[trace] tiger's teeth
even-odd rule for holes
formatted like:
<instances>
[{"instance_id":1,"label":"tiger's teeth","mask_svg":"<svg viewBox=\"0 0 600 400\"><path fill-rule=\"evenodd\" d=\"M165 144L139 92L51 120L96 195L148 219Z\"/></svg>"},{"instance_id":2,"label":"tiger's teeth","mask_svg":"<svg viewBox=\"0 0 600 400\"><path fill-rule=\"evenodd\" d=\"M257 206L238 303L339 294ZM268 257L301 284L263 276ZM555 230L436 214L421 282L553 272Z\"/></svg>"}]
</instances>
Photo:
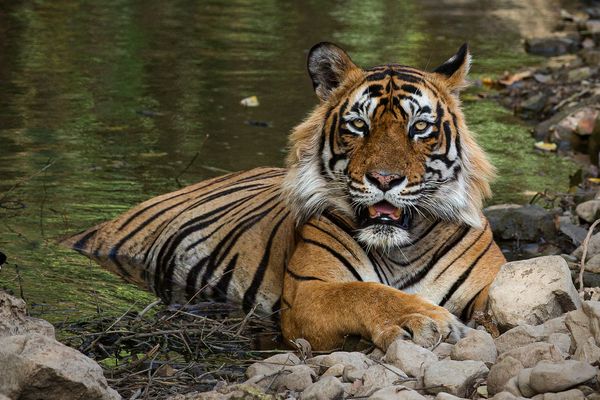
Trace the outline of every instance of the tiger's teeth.
<instances>
[{"instance_id":1,"label":"tiger's teeth","mask_svg":"<svg viewBox=\"0 0 600 400\"><path fill-rule=\"evenodd\" d=\"M374 206L370 206L368 207L369 215L372 219L373 218L377 217L379 213L376 211Z\"/></svg>"},{"instance_id":2,"label":"tiger's teeth","mask_svg":"<svg viewBox=\"0 0 600 400\"><path fill-rule=\"evenodd\" d=\"M392 216L393 219L396 220L400 219L400 218L402 214L402 210L400 208L396 208L393 213Z\"/></svg>"}]
</instances>

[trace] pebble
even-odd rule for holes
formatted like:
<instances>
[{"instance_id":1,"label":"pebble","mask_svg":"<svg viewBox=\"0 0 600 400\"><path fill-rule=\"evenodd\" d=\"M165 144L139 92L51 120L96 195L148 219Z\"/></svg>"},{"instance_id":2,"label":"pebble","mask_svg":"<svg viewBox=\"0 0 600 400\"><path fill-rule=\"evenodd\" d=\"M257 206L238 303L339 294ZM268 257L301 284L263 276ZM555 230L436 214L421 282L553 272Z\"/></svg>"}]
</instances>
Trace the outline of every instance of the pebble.
<instances>
[{"instance_id":1,"label":"pebble","mask_svg":"<svg viewBox=\"0 0 600 400\"><path fill-rule=\"evenodd\" d=\"M435 400L456 400L463 399L463 398L452 395L448 393L442 392L441 392L436 395Z\"/></svg>"},{"instance_id":2,"label":"pebble","mask_svg":"<svg viewBox=\"0 0 600 400\"><path fill-rule=\"evenodd\" d=\"M507 356L500 361L493 365L490 369L487 380L488 392L493 395L502 392L507 382L512 378L517 376L520 370L524 368L522 363L513 357Z\"/></svg>"},{"instance_id":3,"label":"pebble","mask_svg":"<svg viewBox=\"0 0 600 400\"><path fill-rule=\"evenodd\" d=\"M541 361L550 361L559 362L564 360L564 356L556 346L548 343L541 342L531 343L531 344L513 349L502 354L498 357L497 361L500 362L508 356L520 361L525 368L531 368Z\"/></svg>"},{"instance_id":4,"label":"pebble","mask_svg":"<svg viewBox=\"0 0 600 400\"><path fill-rule=\"evenodd\" d=\"M336 378L332 376L324 376L318 381L310 385L304 390L300 396L300 400L332 400L340 398L344 391L344 385Z\"/></svg>"},{"instance_id":5,"label":"pebble","mask_svg":"<svg viewBox=\"0 0 600 400\"><path fill-rule=\"evenodd\" d=\"M417 377L422 376L422 371L427 365L439 361L436 355L430 351L420 346L408 341L402 340L395 340L389 347L384 358L385 363L392 364L400 369L410 376Z\"/></svg>"},{"instance_id":6,"label":"pebble","mask_svg":"<svg viewBox=\"0 0 600 400\"><path fill-rule=\"evenodd\" d=\"M284 353L280 354L277 354L266 359L252 364L246 369L246 376L249 378L253 378L254 376L263 375L265 376L270 375L286 367L300 364L300 360L294 353Z\"/></svg>"},{"instance_id":7,"label":"pebble","mask_svg":"<svg viewBox=\"0 0 600 400\"><path fill-rule=\"evenodd\" d=\"M322 375L323 376L328 376L341 377L343 376L343 372L345 367L344 364L339 363L332 366L325 371Z\"/></svg>"},{"instance_id":8,"label":"pebble","mask_svg":"<svg viewBox=\"0 0 600 400\"><path fill-rule=\"evenodd\" d=\"M454 346L453 344L445 342L443 342L437 345L432 351L438 358L440 360L441 360L451 356L450 355Z\"/></svg>"},{"instance_id":9,"label":"pebble","mask_svg":"<svg viewBox=\"0 0 600 400\"><path fill-rule=\"evenodd\" d=\"M581 305L581 301L571 279L571 273L565 260L559 256L547 256L527 260L511 262L504 264L490 287L489 296L489 309L501 328L509 329L522 324L537 325L575 309Z\"/></svg>"},{"instance_id":10,"label":"pebble","mask_svg":"<svg viewBox=\"0 0 600 400\"><path fill-rule=\"evenodd\" d=\"M495 363L497 356L497 352L494 340L490 334L484 331L476 330L470 330L465 337L459 340L454 346L450 355L452 360L462 361L463 360L469 360L482 361L488 363Z\"/></svg>"},{"instance_id":11,"label":"pebble","mask_svg":"<svg viewBox=\"0 0 600 400\"><path fill-rule=\"evenodd\" d=\"M423 379L426 392L436 394L443 391L461 397L466 397L476 380L485 377L489 371L483 362L479 361L465 361L444 360L426 365Z\"/></svg>"},{"instance_id":12,"label":"pebble","mask_svg":"<svg viewBox=\"0 0 600 400\"><path fill-rule=\"evenodd\" d=\"M334 352L330 354L320 355L306 360L306 364L314 365L320 368L322 372L336 364L351 365L359 369L365 369L376 363L373 360L369 359L365 354L357 352L338 352Z\"/></svg>"},{"instance_id":13,"label":"pebble","mask_svg":"<svg viewBox=\"0 0 600 400\"><path fill-rule=\"evenodd\" d=\"M532 368L525 368L520 370L517 376L517 385L521 394L525 397L529 398L533 396L538 393L530 386L530 377Z\"/></svg>"},{"instance_id":14,"label":"pebble","mask_svg":"<svg viewBox=\"0 0 600 400\"><path fill-rule=\"evenodd\" d=\"M364 373L362 377L363 385L369 388L383 388L385 387L403 383L408 377L403 371L393 365L380 364L369 367Z\"/></svg>"},{"instance_id":15,"label":"pebble","mask_svg":"<svg viewBox=\"0 0 600 400\"><path fill-rule=\"evenodd\" d=\"M589 223L593 223L600 215L600 200L591 200L580 203L576 207L576 212L579 217Z\"/></svg>"},{"instance_id":16,"label":"pebble","mask_svg":"<svg viewBox=\"0 0 600 400\"><path fill-rule=\"evenodd\" d=\"M538 393L553 392L560 392L587 381L596 376L598 369L585 362L573 360L567 360L560 363L554 363L543 361L532 368L529 383L532 389Z\"/></svg>"},{"instance_id":17,"label":"pebble","mask_svg":"<svg viewBox=\"0 0 600 400\"><path fill-rule=\"evenodd\" d=\"M362 379L363 376L366 370L367 369L361 368L359 368L353 365L348 365L344 367L342 375L344 381L346 382L350 382L351 383L356 381Z\"/></svg>"},{"instance_id":18,"label":"pebble","mask_svg":"<svg viewBox=\"0 0 600 400\"><path fill-rule=\"evenodd\" d=\"M372 394L368 399L371 400L426 400L426 397L413 390L408 389L404 386L393 386L381 389Z\"/></svg>"},{"instance_id":19,"label":"pebble","mask_svg":"<svg viewBox=\"0 0 600 400\"><path fill-rule=\"evenodd\" d=\"M586 399L582 391L575 389L571 390L557 393L552 393L538 394L531 399L540 400L582 400ZM592 399L587 399L590 400Z\"/></svg>"}]
</instances>

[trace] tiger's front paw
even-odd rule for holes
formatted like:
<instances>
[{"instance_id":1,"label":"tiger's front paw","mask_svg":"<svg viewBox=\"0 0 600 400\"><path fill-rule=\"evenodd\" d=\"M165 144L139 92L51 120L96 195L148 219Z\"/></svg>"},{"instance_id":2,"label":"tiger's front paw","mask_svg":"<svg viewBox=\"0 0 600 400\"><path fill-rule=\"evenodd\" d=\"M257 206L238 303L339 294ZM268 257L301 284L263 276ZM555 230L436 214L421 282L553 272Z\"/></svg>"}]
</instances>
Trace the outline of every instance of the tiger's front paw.
<instances>
[{"instance_id":1,"label":"tiger's front paw","mask_svg":"<svg viewBox=\"0 0 600 400\"><path fill-rule=\"evenodd\" d=\"M415 343L424 347L429 348L433 347L443 341L455 342L465 335L468 328L452 314L444 308L434 305L430 305L427 309L422 311L403 315L396 319L395 323L386 324L373 334L372 341L379 347L386 351L390 344L397 339L402 339L411 340Z\"/></svg>"}]
</instances>

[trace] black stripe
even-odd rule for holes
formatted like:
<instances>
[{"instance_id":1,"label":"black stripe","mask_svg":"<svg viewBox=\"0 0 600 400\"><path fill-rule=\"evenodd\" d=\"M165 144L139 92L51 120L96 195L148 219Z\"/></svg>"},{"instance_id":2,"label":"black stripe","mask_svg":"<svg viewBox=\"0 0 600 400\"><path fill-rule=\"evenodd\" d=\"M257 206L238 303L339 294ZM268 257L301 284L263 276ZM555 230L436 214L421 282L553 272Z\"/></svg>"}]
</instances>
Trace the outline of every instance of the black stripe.
<instances>
[{"instance_id":1,"label":"black stripe","mask_svg":"<svg viewBox=\"0 0 600 400\"><path fill-rule=\"evenodd\" d=\"M72 248L78 251L82 250L86 245L89 240L97 233L98 229L98 228L92 230L86 234L75 243L73 244Z\"/></svg>"},{"instance_id":2,"label":"black stripe","mask_svg":"<svg viewBox=\"0 0 600 400\"><path fill-rule=\"evenodd\" d=\"M273 241L281 225L287 218L289 214L289 211L284 213L282 217L275 224L268 239L262 258L256 270L251 284L244 294L243 299L243 308L245 312L249 312L256 301L258 290L263 281L271 256L271 250L273 245ZM273 217L276 218L283 209L283 208Z\"/></svg>"},{"instance_id":3,"label":"black stripe","mask_svg":"<svg viewBox=\"0 0 600 400\"><path fill-rule=\"evenodd\" d=\"M288 268L287 267L285 272L289 274L293 279L300 281L307 281L316 280L324 282L326 281L321 278L320 278L312 276L307 276L299 275L293 272Z\"/></svg>"},{"instance_id":4,"label":"black stripe","mask_svg":"<svg viewBox=\"0 0 600 400\"><path fill-rule=\"evenodd\" d=\"M339 253L330 247L324 244L302 237L303 240L308 244L310 244L328 251L332 255L340 261L352 274L358 281L363 281L362 277L358 273L351 263Z\"/></svg>"},{"instance_id":5,"label":"black stripe","mask_svg":"<svg viewBox=\"0 0 600 400\"><path fill-rule=\"evenodd\" d=\"M483 256L487 253L491 246L494 242L492 238L487 246L461 275L457 281L453 285L443 298L441 304L439 305L444 306L454 293L464 282L478 263Z\"/></svg>"}]
</instances>

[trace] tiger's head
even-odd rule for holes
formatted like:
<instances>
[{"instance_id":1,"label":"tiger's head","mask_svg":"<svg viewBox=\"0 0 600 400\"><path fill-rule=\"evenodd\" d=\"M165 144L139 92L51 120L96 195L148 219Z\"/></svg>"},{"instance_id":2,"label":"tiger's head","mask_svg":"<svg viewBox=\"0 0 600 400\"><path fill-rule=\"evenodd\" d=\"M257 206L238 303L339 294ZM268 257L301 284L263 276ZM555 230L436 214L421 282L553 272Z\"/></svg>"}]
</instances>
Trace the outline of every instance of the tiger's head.
<instances>
[{"instance_id":1,"label":"tiger's head","mask_svg":"<svg viewBox=\"0 0 600 400\"><path fill-rule=\"evenodd\" d=\"M359 68L342 49L331 43L319 43L310 50L306 64L320 103L306 119L290 135L290 151L287 161L288 170L283 187L283 195L299 223L326 210L344 213L356 223L358 240L366 245L387 249L411 243L411 229L420 222L438 219L482 228L481 208L483 199L491 194L488 183L495 172L483 151L475 142L465 123L457 93L465 86L471 58L466 43L454 55L431 73L398 64L389 64L366 69Z\"/></svg>"}]
</instances>

